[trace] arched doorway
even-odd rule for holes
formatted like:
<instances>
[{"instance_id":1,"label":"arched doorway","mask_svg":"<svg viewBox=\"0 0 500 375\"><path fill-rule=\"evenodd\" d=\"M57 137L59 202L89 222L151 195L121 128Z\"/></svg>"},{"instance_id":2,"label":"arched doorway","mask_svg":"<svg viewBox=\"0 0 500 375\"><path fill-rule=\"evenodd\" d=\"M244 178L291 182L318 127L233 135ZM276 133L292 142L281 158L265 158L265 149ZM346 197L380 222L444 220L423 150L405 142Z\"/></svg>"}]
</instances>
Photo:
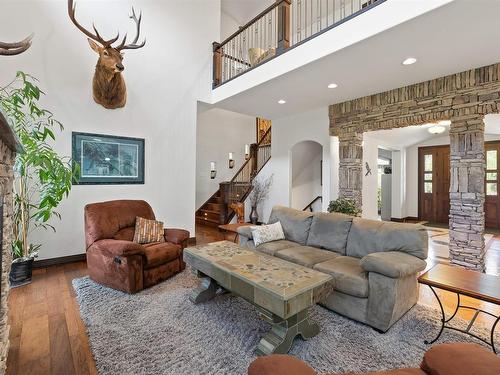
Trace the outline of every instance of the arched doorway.
<instances>
[{"instance_id":1,"label":"arched doorway","mask_svg":"<svg viewBox=\"0 0 500 375\"><path fill-rule=\"evenodd\" d=\"M291 149L291 175L290 204L292 208L302 210L306 209L314 211L321 211L322 204L321 200L322 192L322 170L323 146L317 142L308 140L302 141L294 145Z\"/></svg>"}]
</instances>

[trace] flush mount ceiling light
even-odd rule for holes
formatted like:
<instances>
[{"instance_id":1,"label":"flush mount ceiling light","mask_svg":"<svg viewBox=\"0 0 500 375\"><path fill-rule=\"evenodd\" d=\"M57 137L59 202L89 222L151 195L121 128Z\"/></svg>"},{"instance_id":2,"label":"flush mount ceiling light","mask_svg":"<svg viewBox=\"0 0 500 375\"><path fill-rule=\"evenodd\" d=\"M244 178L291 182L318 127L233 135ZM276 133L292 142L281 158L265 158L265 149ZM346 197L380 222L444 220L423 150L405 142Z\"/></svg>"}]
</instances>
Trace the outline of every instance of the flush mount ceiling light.
<instances>
[{"instance_id":1,"label":"flush mount ceiling light","mask_svg":"<svg viewBox=\"0 0 500 375\"><path fill-rule=\"evenodd\" d=\"M439 125L435 125L429 128L428 127L428 132L435 135L443 133L446 129L444 126Z\"/></svg>"},{"instance_id":2,"label":"flush mount ceiling light","mask_svg":"<svg viewBox=\"0 0 500 375\"><path fill-rule=\"evenodd\" d=\"M410 58L406 58L402 63L404 65L411 65L417 62L417 59L412 57L408 57Z\"/></svg>"},{"instance_id":3,"label":"flush mount ceiling light","mask_svg":"<svg viewBox=\"0 0 500 375\"><path fill-rule=\"evenodd\" d=\"M286 100L282 99L281 98L278 102L278 104L285 104L286 102Z\"/></svg>"},{"instance_id":4,"label":"flush mount ceiling light","mask_svg":"<svg viewBox=\"0 0 500 375\"><path fill-rule=\"evenodd\" d=\"M327 87L330 89L334 89L338 87L339 86L335 83L330 83Z\"/></svg>"},{"instance_id":5,"label":"flush mount ceiling light","mask_svg":"<svg viewBox=\"0 0 500 375\"><path fill-rule=\"evenodd\" d=\"M451 124L451 120L441 120L443 121L439 121L437 124L441 126L450 126Z\"/></svg>"}]
</instances>

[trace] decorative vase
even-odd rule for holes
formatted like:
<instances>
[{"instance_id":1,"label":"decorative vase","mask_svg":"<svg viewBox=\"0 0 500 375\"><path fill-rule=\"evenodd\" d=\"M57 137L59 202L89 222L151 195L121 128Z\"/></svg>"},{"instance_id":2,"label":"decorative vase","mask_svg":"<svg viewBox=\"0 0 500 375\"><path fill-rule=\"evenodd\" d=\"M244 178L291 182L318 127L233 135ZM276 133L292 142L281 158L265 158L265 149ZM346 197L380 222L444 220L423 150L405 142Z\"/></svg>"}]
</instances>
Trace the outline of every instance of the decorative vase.
<instances>
[{"instance_id":1,"label":"decorative vase","mask_svg":"<svg viewBox=\"0 0 500 375\"><path fill-rule=\"evenodd\" d=\"M252 210L250 214L250 220L252 224L256 225L258 223L258 219L257 206L252 206Z\"/></svg>"},{"instance_id":2,"label":"decorative vase","mask_svg":"<svg viewBox=\"0 0 500 375\"><path fill-rule=\"evenodd\" d=\"M34 258L30 257L31 258L20 258L16 259L12 262L9 277L10 285L12 288L21 286L30 283L32 279L32 273Z\"/></svg>"}]
</instances>

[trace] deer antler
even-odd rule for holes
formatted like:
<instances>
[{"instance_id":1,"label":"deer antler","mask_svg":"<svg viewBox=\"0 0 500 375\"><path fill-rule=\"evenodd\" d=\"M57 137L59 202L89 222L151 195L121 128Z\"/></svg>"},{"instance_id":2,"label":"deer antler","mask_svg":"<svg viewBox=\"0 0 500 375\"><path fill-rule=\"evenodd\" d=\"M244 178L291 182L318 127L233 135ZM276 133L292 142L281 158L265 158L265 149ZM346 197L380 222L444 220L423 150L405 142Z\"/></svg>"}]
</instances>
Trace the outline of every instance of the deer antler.
<instances>
[{"instance_id":1,"label":"deer antler","mask_svg":"<svg viewBox=\"0 0 500 375\"><path fill-rule=\"evenodd\" d=\"M103 39L100 35L94 24L93 27L95 34L89 31L79 24L75 17L76 5L73 0L68 0L68 11L69 17L77 28L88 37L93 40L99 43L104 47L110 47L112 43L118 40L119 34L115 37L111 39L107 40Z\"/></svg>"},{"instance_id":2,"label":"deer antler","mask_svg":"<svg viewBox=\"0 0 500 375\"><path fill-rule=\"evenodd\" d=\"M0 55L7 56L17 55L22 53L28 49L31 45L31 41L33 37L32 33L30 36L19 42L10 43L0 42Z\"/></svg>"},{"instance_id":3,"label":"deer antler","mask_svg":"<svg viewBox=\"0 0 500 375\"><path fill-rule=\"evenodd\" d=\"M138 49L144 47L146 43L146 39L141 43L140 44L136 44L140 36L140 32L142 17L142 11L139 15L139 18L137 18L134 8L132 6L132 15L129 17L135 22L136 26L136 35L134 39L131 44L124 44L126 43L127 35L124 37L120 45L115 48L119 51L126 49Z\"/></svg>"}]
</instances>

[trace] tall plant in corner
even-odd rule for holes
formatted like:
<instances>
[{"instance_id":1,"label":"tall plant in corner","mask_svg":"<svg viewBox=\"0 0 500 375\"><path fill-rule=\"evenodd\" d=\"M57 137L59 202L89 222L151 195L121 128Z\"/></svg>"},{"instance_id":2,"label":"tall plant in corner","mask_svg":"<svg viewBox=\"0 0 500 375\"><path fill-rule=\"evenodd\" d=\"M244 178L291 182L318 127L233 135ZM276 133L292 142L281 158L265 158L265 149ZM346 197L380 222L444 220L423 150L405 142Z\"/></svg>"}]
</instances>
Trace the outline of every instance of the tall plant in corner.
<instances>
[{"instance_id":1,"label":"tall plant in corner","mask_svg":"<svg viewBox=\"0 0 500 375\"><path fill-rule=\"evenodd\" d=\"M20 141L22 150L17 154L14 167L15 178L14 187L13 238L12 248L14 259L13 267L11 273L11 284L30 282L31 276L31 269L33 261L42 245L30 243L29 235L33 230L42 229L56 230L48 221L53 217L60 218L60 214L56 211L57 206L70 192L73 180L78 172L77 168L73 168L71 159L67 157L62 157L53 149L52 142L56 139L55 132L64 130L62 124L55 119L52 112L41 107L40 100L44 94L38 86L35 78L22 72L18 72L15 79L6 86L0 88L0 108L4 111ZM23 267L15 267L16 263L23 264Z\"/></svg>"}]
</instances>

